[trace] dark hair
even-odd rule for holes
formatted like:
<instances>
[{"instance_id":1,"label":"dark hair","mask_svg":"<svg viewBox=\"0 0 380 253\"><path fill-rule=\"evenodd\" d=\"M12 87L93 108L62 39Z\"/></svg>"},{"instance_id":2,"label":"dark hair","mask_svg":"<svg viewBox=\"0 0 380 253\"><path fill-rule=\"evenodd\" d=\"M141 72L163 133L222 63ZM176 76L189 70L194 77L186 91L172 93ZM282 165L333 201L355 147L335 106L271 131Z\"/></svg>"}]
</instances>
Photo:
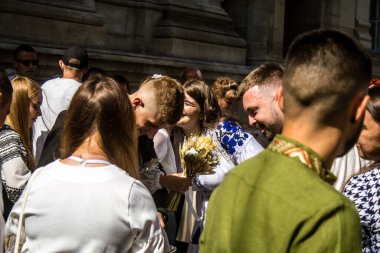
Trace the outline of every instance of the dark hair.
<instances>
[{"instance_id":1,"label":"dark hair","mask_svg":"<svg viewBox=\"0 0 380 253\"><path fill-rule=\"evenodd\" d=\"M131 90L130 88L130 84L128 79L121 75L116 74L111 76L111 77L125 89L128 94L130 94Z\"/></svg>"},{"instance_id":2,"label":"dark hair","mask_svg":"<svg viewBox=\"0 0 380 253\"><path fill-rule=\"evenodd\" d=\"M184 69L181 75L180 79L182 84L183 84L188 81L193 80L202 80L202 74L200 70L201 69L195 68L187 68L185 69Z\"/></svg>"},{"instance_id":3,"label":"dark hair","mask_svg":"<svg viewBox=\"0 0 380 253\"><path fill-rule=\"evenodd\" d=\"M370 97L370 98L366 108L368 112L372 115L373 119L380 124L380 86L374 86L370 88L369 89L368 93Z\"/></svg>"},{"instance_id":4,"label":"dark hair","mask_svg":"<svg viewBox=\"0 0 380 253\"><path fill-rule=\"evenodd\" d=\"M128 96L116 82L112 78L104 77L105 78L88 80L81 85L75 94L69 107L65 120L62 141L62 158L66 158L74 153L87 137L97 130L100 138L99 145L110 161L114 164L127 172L130 176L139 179L137 155L137 139L135 117L133 108Z\"/></svg>"},{"instance_id":5,"label":"dark hair","mask_svg":"<svg viewBox=\"0 0 380 253\"><path fill-rule=\"evenodd\" d=\"M82 78L82 82L92 79L97 78L97 79L101 79L101 78L106 76L106 72L101 68L94 67L90 67L83 76Z\"/></svg>"},{"instance_id":6,"label":"dark hair","mask_svg":"<svg viewBox=\"0 0 380 253\"><path fill-rule=\"evenodd\" d=\"M22 44L23 45L19 45L14 51L14 59L17 59L18 54L22 51L25 52L36 52L30 45Z\"/></svg>"},{"instance_id":7,"label":"dark hair","mask_svg":"<svg viewBox=\"0 0 380 253\"><path fill-rule=\"evenodd\" d=\"M214 94L207 84L200 80L193 80L186 82L183 86L186 93L197 102L200 107L201 111L201 118L202 128L213 128L219 121L221 114L221 110L219 106L216 98Z\"/></svg>"},{"instance_id":8,"label":"dark hair","mask_svg":"<svg viewBox=\"0 0 380 253\"><path fill-rule=\"evenodd\" d=\"M338 114L345 110L354 97L359 93L366 93L371 78L372 70L371 59L358 43L346 35L340 32L332 30L315 30L305 33L297 37L292 43L287 53L285 60L285 70L283 78L284 102L284 110L286 115L290 116L298 112L294 110L295 106L302 108L311 107L315 110L319 121L325 123L331 122Z\"/></svg>"},{"instance_id":9,"label":"dark hair","mask_svg":"<svg viewBox=\"0 0 380 253\"><path fill-rule=\"evenodd\" d=\"M11 83L5 71L6 70L0 69L0 92L3 93L3 98L0 104L1 108L2 107L12 98L13 90ZM4 99L5 98L7 99Z\"/></svg>"}]
</instances>

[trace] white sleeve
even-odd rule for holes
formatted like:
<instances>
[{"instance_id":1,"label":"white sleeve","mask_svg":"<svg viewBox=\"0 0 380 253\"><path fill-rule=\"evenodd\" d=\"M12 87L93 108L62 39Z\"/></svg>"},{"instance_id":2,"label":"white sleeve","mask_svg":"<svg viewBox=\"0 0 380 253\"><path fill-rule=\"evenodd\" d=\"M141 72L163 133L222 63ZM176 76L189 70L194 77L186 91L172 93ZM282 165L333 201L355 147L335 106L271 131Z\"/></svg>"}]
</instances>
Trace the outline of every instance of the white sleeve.
<instances>
[{"instance_id":1,"label":"white sleeve","mask_svg":"<svg viewBox=\"0 0 380 253\"><path fill-rule=\"evenodd\" d=\"M263 151L263 147L259 144L253 136L249 134L250 136L250 138L245 142L243 147L237 152L233 154L233 158L236 162L236 164L239 164L252 157L258 154L262 151Z\"/></svg>"},{"instance_id":2,"label":"white sleeve","mask_svg":"<svg viewBox=\"0 0 380 253\"><path fill-rule=\"evenodd\" d=\"M43 120L43 116L39 116L36 120L33 125L33 137L32 141L33 149L33 155L35 159L35 160L37 164L39 160L43 149L44 143L48 134L49 131L46 126Z\"/></svg>"},{"instance_id":3,"label":"white sleeve","mask_svg":"<svg viewBox=\"0 0 380 253\"><path fill-rule=\"evenodd\" d=\"M165 239L156 214L156 208L150 193L139 181L135 181L131 188L129 199L129 212L130 216L129 219L135 238L130 252L134 252L139 253L147 252L158 253L165 252Z\"/></svg>"},{"instance_id":4,"label":"white sleeve","mask_svg":"<svg viewBox=\"0 0 380 253\"><path fill-rule=\"evenodd\" d=\"M15 243L18 230L19 220L22 204L24 202L25 194L23 194L18 200L13 207L11 213L10 213L7 221L6 222L4 236L4 241L5 251L6 253L10 252L14 252ZM27 247L26 240L25 229L24 225L22 225L20 241L20 245L22 245L20 248L22 247L22 252L25 252Z\"/></svg>"},{"instance_id":5,"label":"white sleeve","mask_svg":"<svg viewBox=\"0 0 380 253\"><path fill-rule=\"evenodd\" d=\"M155 152L159 161L161 164L166 174L169 175L174 173L177 171L174 152L173 147L170 140L170 136L168 132L164 129L159 129L159 130L156 134L153 139Z\"/></svg>"},{"instance_id":6,"label":"white sleeve","mask_svg":"<svg viewBox=\"0 0 380 253\"><path fill-rule=\"evenodd\" d=\"M200 190L205 189L211 191L215 189L222 181L227 173L234 167L244 161L256 155L261 152L263 148L252 135L247 132L235 122L231 121L227 121L218 125L217 129L214 132L221 147L222 148L216 151L220 153L219 158L219 163L214 170L215 173L210 175L200 175L194 178L193 183L193 190Z\"/></svg>"},{"instance_id":7,"label":"white sleeve","mask_svg":"<svg viewBox=\"0 0 380 253\"><path fill-rule=\"evenodd\" d=\"M1 176L4 188L9 200L14 203L20 196L26 185L31 174L30 170L28 168L24 162L21 157L16 157L4 163L3 166Z\"/></svg>"},{"instance_id":8,"label":"white sleeve","mask_svg":"<svg viewBox=\"0 0 380 253\"><path fill-rule=\"evenodd\" d=\"M1 151L2 160L1 177L3 189L6 193L9 200L13 203L17 201L26 185L30 176L31 176L31 172L28 168L24 160L27 155L19 136L15 133L9 133L6 144Z\"/></svg>"}]
</instances>

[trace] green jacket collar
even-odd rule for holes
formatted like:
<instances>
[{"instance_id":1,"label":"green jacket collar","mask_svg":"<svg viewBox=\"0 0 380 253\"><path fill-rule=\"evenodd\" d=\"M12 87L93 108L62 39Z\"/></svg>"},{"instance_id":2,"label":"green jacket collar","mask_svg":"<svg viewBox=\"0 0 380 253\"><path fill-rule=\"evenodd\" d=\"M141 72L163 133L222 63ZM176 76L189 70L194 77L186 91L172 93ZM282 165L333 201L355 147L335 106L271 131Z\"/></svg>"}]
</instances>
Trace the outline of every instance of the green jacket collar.
<instances>
[{"instance_id":1,"label":"green jacket collar","mask_svg":"<svg viewBox=\"0 0 380 253\"><path fill-rule=\"evenodd\" d=\"M320 178L329 183L332 184L336 181L336 177L324 166L323 160L321 156L311 149L294 140L285 137L281 135L276 135L275 137L268 147L269 150L288 156L299 161L312 170L317 173Z\"/></svg>"}]
</instances>

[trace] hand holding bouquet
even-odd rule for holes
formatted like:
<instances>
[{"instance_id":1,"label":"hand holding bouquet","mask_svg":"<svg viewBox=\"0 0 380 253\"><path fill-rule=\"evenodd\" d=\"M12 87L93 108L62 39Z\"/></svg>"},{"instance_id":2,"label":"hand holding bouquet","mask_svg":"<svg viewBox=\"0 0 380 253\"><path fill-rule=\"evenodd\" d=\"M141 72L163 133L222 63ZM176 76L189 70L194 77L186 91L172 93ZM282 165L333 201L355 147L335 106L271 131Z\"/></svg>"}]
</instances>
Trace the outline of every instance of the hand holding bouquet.
<instances>
[{"instance_id":1,"label":"hand holding bouquet","mask_svg":"<svg viewBox=\"0 0 380 253\"><path fill-rule=\"evenodd\" d=\"M192 135L185 139L180 149L180 154L181 160L184 176L188 178L192 178L198 175L205 175L214 173L214 168L218 163L218 157L216 153L216 145L210 137L202 135L200 136ZM176 211L178 207L181 197L181 193L177 192L171 192L169 195L168 207L168 211Z\"/></svg>"}]
</instances>

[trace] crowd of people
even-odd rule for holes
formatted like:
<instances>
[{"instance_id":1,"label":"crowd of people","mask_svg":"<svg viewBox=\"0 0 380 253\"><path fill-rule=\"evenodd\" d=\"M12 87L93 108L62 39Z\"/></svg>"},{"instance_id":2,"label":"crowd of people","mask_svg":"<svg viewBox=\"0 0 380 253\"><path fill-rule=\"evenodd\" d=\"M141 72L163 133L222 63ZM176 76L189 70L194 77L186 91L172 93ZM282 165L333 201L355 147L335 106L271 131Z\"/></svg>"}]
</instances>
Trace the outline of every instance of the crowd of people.
<instances>
[{"instance_id":1,"label":"crowd of people","mask_svg":"<svg viewBox=\"0 0 380 253\"><path fill-rule=\"evenodd\" d=\"M11 252L163 252L167 253L262 252L380 252L380 165L380 87L372 75L372 65L369 56L355 40L340 32L332 30L313 30L298 36L288 50L283 66L277 63L265 63L255 68L240 82L225 76L218 77L214 83L207 84L198 68L186 68L179 79L160 74L148 75L132 93L127 78L119 75L111 75L96 66L89 66L87 51L78 45L65 50L58 64L63 74L40 85L33 79L39 63L37 53L31 46L21 45L15 50L12 70L0 70L0 169L2 198L0 202L0 251ZM185 141L195 136L209 137L215 148L213 153L217 158L211 174L197 174L191 177L186 176L181 148ZM236 105L241 101L248 118L248 125L236 117ZM171 193L180 193L179 207L169 209Z\"/></svg>"}]
</instances>

